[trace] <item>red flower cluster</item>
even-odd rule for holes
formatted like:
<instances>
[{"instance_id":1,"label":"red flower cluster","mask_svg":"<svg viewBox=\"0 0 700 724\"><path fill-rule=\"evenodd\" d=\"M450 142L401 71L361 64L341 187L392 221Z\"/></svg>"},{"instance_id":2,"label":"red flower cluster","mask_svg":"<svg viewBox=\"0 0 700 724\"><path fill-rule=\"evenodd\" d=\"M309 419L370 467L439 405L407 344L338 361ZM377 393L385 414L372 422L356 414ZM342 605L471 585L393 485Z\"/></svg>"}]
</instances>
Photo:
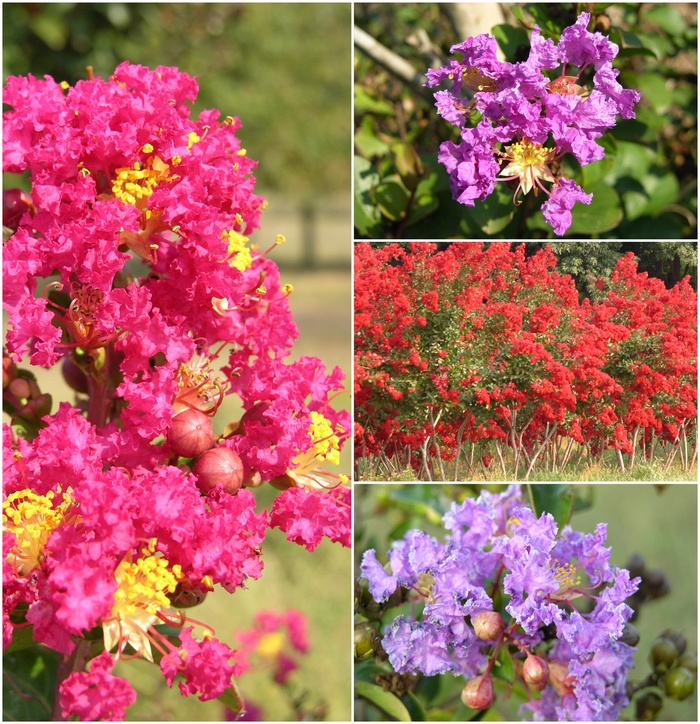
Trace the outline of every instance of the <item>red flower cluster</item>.
<instances>
[{"instance_id":1,"label":"red flower cluster","mask_svg":"<svg viewBox=\"0 0 700 724\"><path fill-rule=\"evenodd\" d=\"M620 259L609 281L599 280L597 298L580 300L572 279L553 270L557 261L549 248L527 258L523 244L512 250L510 243L454 243L439 253L431 243L412 243L407 250L392 243L379 248L362 242L355 247L355 361L356 455L403 455L408 448L413 466L454 458L463 441L491 443L502 463L505 450L510 447L516 472L522 462L528 475L549 450L551 463L561 468L570 461L576 443L596 454L607 448L633 456L639 448L649 457L658 442L672 451L685 440L696 419L697 297L686 279L668 291L661 281L637 272L632 253Z\"/></svg>"},{"instance_id":2,"label":"red flower cluster","mask_svg":"<svg viewBox=\"0 0 700 724\"><path fill-rule=\"evenodd\" d=\"M201 642L186 628L175 638L154 628L164 622L182 629L186 619L178 607L195 603L217 584L232 592L262 574L261 547L267 528L274 526L311 551L325 536L349 546L350 500L345 478L320 469L336 463L350 427L349 413L332 409L331 400L343 388L340 368L327 372L319 359L307 357L286 362L298 333L287 302L291 287L281 284L277 265L247 242L266 203L254 193L254 167L236 135L240 122L210 109L190 119L190 105L199 90L194 79L172 67L149 68L123 63L108 80L91 77L72 86L30 76L9 78L5 89L4 170L31 176L31 195L12 193L6 220L12 231L3 253L4 305L10 319L2 383L13 424L4 426L4 644L9 644L17 627L33 626L33 639L73 658L73 673L62 683L62 701L66 715L116 717L132 699L108 669L126 649L153 662L155 649L168 684L180 675L180 691L206 699L220 696L235 674L234 652L206 632ZM42 395L31 374L15 366L28 354L32 364L48 368L61 361L66 380L78 392L76 406L65 403L51 416L49 395ZM210 422L226 395L236 395L244 413L217 438ZM270 510L257 511L253 489L268 480L280 491ZM117 693L113 703L97 701L91 692L96 680ZM100 626L108 653L84 671L98 649L93 629ZM228 348L223 367L215 361Z\"/></svg>"}]
</instances>

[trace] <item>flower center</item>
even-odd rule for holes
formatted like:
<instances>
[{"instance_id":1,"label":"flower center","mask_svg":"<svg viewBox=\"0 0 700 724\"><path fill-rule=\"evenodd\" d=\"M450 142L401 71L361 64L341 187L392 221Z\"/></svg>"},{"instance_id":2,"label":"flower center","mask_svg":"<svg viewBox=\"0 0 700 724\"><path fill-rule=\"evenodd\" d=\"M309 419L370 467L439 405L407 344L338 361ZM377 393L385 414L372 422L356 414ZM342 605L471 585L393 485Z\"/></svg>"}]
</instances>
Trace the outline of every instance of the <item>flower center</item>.
<instances>
[{"instance_id":1,"label":"flower center","mask_svg":"<svg viewBox=\"0 0 700 724\"><path fill-rule=\"evenodd\" d=\"M128 643L149 661L153 661L147 629L159 619L157 614L170 606L170 600L166 594L174 592L182 575L179 564L169 568L169 563L165 558L151 554L148 550L144 549L141 557L132 562L131 552L119 563L115 572L115 578L118 584L110 617L103 625L105 649L109 651L118 645L118 655Z\"/></svg>"},{"instance_id":2,"label":"flower center","mask_svg":"<svg viewBox=\"0 0 700 724\"><path fill-rule=\"evenodd\" d=\"M536 196L538 188L546 193L550 193L542 185L540 180L554 183L555 179L548 167L556 155L556 150L532 143L526 138L506 147L501 156L509 163L497 174L504 180L518 179L519 183L514 195L514 204L517 193L521 188L525 195L534 187Z\"/></svg>"},{"instance_id":3,"label":"flower center","mask_svg":"<svg viewBox=\"0 0 700 724\"><path fill-rule=\"evenodd\" d=\"M50 535L64 519L66 511L71 505L71 499L63 493L58 507L53 504L54 493L50 491L45 495L38 495L30 490L26 489L9 495L3 503L3 527L14 534L16 540L7 555L7 560L20 576L25 576L43 561L45 545Z\"/></svg>"},{"instance_id":4,"label":"flower center","mask_svg":"<svg viewBox=\"0 0 700 724\"><path fill-rule=\"evenodd\" d=\"M298 484L314 487L325 487L318 479L310 474L316 471L331 475L324 471L317 471L319 464L327 460L336 465L340 464L339 438L337 433L343 434L344 430L339 424L334 431L329 420L319 412L312 411L308 432L313 445L305 451L298 454L291 461L295 467L287 470L287 475ZM342 483L347 480L346 476L338 476ZM301 478L305 478L307 482L302 482Z\"/></svg>"},{"instance_id":5,"label":"flower center","mask_svg":"<svg viewBox=\"0 0 700 724\"><path fill-rule=\"evenodd\" d=\"M491 92L495 91L495 80L481 73L477 68L473 67L462 70L462 81L467 88L474 92Z\"/></svg>"},{"instance_id":6,"label":"flower center","mask_svg":"<svg viewBox=\"0 0 700 724\"><path fill-rule=\"evenodd\" d=\"M132 167L124 167L116 169L116 175L112 183L112 191L115 196L124 202L143 210L148 199L161 181L168 181L174 177L167 174L170 167L157 156L150 156L143 165L139 162L135 162Z\"/></svg>"},{"instance_id":7,"label":"flower center","mask_svg":"<svg viewBox=\"0 0 700 724\"><path fill-rule=\"evenodd\" d=\"M193 358L190 362L181 364L176 374L176 381L178 385L178 391L173 402L173 408L176 413L192 408L209 415L215 414L225 395L229 385L228 381L216 374L211 366L212 360L202 354L197 358Z\"/></svg>"},{"instance_id":8,"label":"flower center","mask_svg":"<svg viewBox=\"0 0 700 724\"><path fill-rule=\"evenodd\" d=\"M581 96L587 93L586 89L576 83L578 76L562 76L549 83L548 90L550 93L554 93L565 96L576 95Z\"/></svg>"},{"instance_id":9,"label":"flower center","mask_svg":"<svg viewBox=\"0 0 700 724\"><path fill-rule=\"evenodd\" d=\"M551 600L556 602L572 600L583 595L580 591L574 589L575 586L581 585L581 578L578 574L578 569L574 564L570 563L557 564L554 570L554 577L559 585L559 589L550 596Z\"/></svg>"}]
</instances>

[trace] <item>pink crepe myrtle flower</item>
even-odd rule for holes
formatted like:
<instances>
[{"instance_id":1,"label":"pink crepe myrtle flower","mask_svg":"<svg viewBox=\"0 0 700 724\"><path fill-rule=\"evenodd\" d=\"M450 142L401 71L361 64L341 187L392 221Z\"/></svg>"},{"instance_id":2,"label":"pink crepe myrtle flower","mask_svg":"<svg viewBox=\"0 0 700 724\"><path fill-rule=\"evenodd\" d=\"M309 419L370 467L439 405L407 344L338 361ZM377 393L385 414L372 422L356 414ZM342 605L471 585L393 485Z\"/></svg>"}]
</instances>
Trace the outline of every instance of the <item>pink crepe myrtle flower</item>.
<instances>
[{"instance_id":1,"label":"pink crepe myrtle flower","mask_svg":"<svg viewBox=\"0 0 700 724\"><path fill-rule=\"evenodd\" d=\"M8 173L29 173L32 194L17 207L3 252L3 299L9 322L3 370L11 370L28 356L31 364L49 368L61 362L65 379L77 391L75 404L61 402L54 414L37 413L27 426L18 415L3 427L3 642L8 647L18 626L32 626L33 640L68 656L80 654L91 673L77 672L63 682L62 704L65 716L122 718L130 696L109 672L113 661L125 655L157 661L168 684L203 700L220 697L240 670L233 649L215 639L213 630L183 613L217 586L232 593L263 574L263 543L269 527L280 527L290 540L311 550L325 537L350 546L350 492L346 477L331 472L350 430L349 413L335 409L335 398L344 392L342 372L311 356L288 362L298 332L287 301L291 290L268 254L285 239L280 235L264 253L248 243L266 203L254 193L256 164L240 145L238 120L210 109L190 118L190 103L197 97L197 80L176 69L122 63L107 80L91 76L72 87L49 78L10 77L5 88L3 169ZM230 394L244 412L211 443L241 457L242 479L229 493L221 483L200 487L195 458L182 457L169 436L175 416L187 409L212 418ZM254 489L266 481L280 491L270 510L259 509ZM105 702L98 702L93 687L104 680ZM161 623L179 631L179 637L163 635ZM85 633L101 627L102 643Z\"/></svg>"},{"instance_id":2,"label":"pink crepe myrtle flower","mask_svg":"<svg viewBox=\"0 0 700 724\"><path fill-rule=\"evenodd\" d=\"M136 693L126 679L113 675L111 671L115 663L106 651L91 661L89 665L89 672L72 672L59 686L60 704L64 719L77 716L79 721L108 721L123 720L126 710L136 699Z\"/></svg>"},{"instance_id":3,"label":"pink crepe myrtle flower","mask_svg":"<svg viewBox=\"0 0 700 724\"><path fill-rule=\"evenodd\" d=\"M496 59L496 38L484 34L455 45L450 50L462 53L463 59L427 72L427 86L435 86L447 80L451 88L435 92L437 112L450 123L461 129L461 141L456 144L446 140L441 146L438 159L448 170L453 199L470 206L489 197L499 180L518 180L513 199L518 206L518 193L543 193L550 198L543 208L545 219L559 236L564 235L572 223L571 209L576 202L590 203L592 197L556 170L560 159L567 154L573 155L582 166L603 159L605 149L595 141L615 125L617 115L625 119L635 118L634 105L642 98L638 92L623 88L617 81L618 72L611 64L619 48L599 32L591 33L587 29L591 14L582 12L574 25L564 29L558 43L542 37L537 26L532 30L530 54L526 61L513 64ZM586 68L593 69L592 88L578 85ZM472 128L469 123L478 111L482 119ZM561 68L559 77L552 77L544 72Z\"/></svg>"},{"instance_id":4,"label":"pink crepe myrtle flower","mask_svg":"<svg viewBox=\"0 0 700 724\"><path fill-rule=\"evenodd\" d=\"M273 670L273 679L279 684L284 684L291 673L298 668L298 662L294 655L307 653L309 647L307 635L307 621L302 613L294 609L290 609L282 613L267 610L257 611L251 628L237 630L234 634L234 638L237 643L237 659L243 673L252 669L254 659L271 666Z\"/></svg>"}]
</instances>

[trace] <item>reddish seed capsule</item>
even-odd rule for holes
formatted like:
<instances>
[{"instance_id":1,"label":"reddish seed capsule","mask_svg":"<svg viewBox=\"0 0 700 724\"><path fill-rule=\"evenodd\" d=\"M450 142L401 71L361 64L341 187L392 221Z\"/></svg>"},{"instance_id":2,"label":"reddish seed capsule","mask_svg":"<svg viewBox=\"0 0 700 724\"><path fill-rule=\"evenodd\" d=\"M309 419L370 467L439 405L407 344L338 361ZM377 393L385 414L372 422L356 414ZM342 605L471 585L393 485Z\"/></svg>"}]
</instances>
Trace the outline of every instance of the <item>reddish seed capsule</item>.
<instances>
[{"instance_id":1,"label":"reddish seed capsule","mask_svg":"<svg viewBox=\"0 0 700 724\"><path fill-rule=\"evenodd\" d=\"M172 420L172 424L167 437L171 449L177 454L184 457L195 457L210 449L214 443L215 439L214 431L210 418L199 410L189 409L176 415Z\"/></svg>"},{"instance_id":2,"label":"reddish seed capsule","mask_svg":"<svg viewBox=\"0 0 700 724\"><path fill-rule=\"evenodd\" d=\"M476 677L468 682L464 687L461 694L462 702L469 708L476 710L484 710L493 704L494 698L494 692L492 680L489 675L482 675Z\"/></svg>"},{"instance_id":3,"label":"reddish seed capsule","mask_svg":"<svg viewBox=\"0 0 700 724\"><path fill-rule=\"evenodd\" d=\"M226 447L218 447L207 450L198 457L193 467L193 471L197 478L198 486L201 492L205 494L220 484L230 494L236 493L242 484L244 476L243 464L238 454Z\"/></svg>"}]
</instances>

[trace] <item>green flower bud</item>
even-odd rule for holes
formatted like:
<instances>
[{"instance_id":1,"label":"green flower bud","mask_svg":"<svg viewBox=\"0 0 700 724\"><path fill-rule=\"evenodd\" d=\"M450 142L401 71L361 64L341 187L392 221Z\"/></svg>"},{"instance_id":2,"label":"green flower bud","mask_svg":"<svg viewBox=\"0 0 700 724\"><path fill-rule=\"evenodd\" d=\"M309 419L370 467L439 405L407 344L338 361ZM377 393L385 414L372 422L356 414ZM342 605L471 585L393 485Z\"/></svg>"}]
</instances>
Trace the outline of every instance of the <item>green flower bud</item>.
<instances>
[{"instance_id":1,"label":"green flower bud","mask_svg":"<svg viewBox=\"0 0 700 724\"><path fill-rule=\"evenodd\" d=\"M658 638L654 643L650 652L650 663L655 673L661 674L669 670L673 665L678 657L678 650L673 641L665 638Z\"/></svg>"},{"instance_id":2,"label":"green flower bud","mask_svg":"<svg viewBox=\"0 0 700 724\"><path fill-rule=\"evenodd\" d=\"M669 698L680 701L685 699L691 695L695 689L695 683L696 677L694 673L684 667L677 667L667 672L664 677L664 686L666 694Z\"/></svg>"},{"instance_id":3,"label":"green flower bud","mask_svg":"<svg viewBox=\"0 0 700 724\"><path fill-rule=\"evenodd\" d=\"M355 624L354 629L354 655L356 660L361 661L374 657L376 652L376 647L377 633L375 628L369 623L364 622Z\"/></svg>"},{"instance_id":4,"label":"green flower bud","mask_svg":"<svg viewBox=\"0 0 700 724\"><path fill-rule=\"evenodd\" d=\"M636 701L636 719L640 721L652 721L656 719L656 716L661 709L663 704L662 698L654 692L646 692L639 697Z\"/></svg>"}]
</instances>

